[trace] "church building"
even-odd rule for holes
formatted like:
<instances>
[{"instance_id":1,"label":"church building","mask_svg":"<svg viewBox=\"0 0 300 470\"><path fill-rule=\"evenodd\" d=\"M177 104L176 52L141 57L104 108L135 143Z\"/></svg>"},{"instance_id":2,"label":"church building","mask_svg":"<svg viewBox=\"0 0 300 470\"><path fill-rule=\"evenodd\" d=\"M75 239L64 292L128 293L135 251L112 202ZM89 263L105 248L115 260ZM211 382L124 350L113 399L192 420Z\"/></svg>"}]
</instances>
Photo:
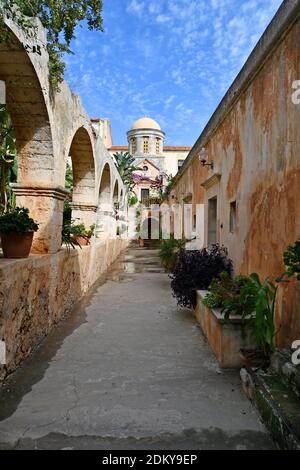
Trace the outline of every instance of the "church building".
<instances>
[{"instance_id":1,"label":"church building","mask_svg":"<svg viewBox=\"0 0 300 470\"><path fill-rule=\"evenodd\" d=\"M165 133L157 122L146 116L139 119L135 122L127 133L128 146L112 146L108 147L108 151L112 156L116 153L121 152L128 152L135 157L135 165L141 169L134 191L141 202L145 201L156 194L152 187L152 182L160 178L167 182L168 177L175 176L189 154L191 147L185 146L164 146Z\"/></svg>"}]
</instances>

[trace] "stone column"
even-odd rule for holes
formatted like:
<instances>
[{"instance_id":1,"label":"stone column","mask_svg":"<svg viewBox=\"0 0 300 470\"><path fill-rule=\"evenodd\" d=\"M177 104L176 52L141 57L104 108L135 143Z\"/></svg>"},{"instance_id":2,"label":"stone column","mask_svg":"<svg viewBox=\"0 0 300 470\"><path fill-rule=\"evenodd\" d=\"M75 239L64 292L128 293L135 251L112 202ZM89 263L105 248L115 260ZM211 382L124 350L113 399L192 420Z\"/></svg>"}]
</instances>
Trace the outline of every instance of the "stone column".
<instances>
[{"instance_id":1,"label":"stone column","mask_svg":"<svg viewBox=\"0 0 300 470\"><path fill-rule=\"evenodd\" d=\"M149 141L150 147L150 154L155 155L156 155L156 137L154 136L150 136L150 143Z\"/></svg>"},{"instance_id":2,"label":"stone column","mask_svg":"<svg viewBox=\"0 0 300 470\"><path fill-rule=\"evenodd\" d=\"M30 215L39 225L39 229L34 235L33 244L31 252L37 254L53 254L59 251L61 244L62 218L64 201L69 192L64 188L49 185L45 186L34 184L25 184L17 183L11 186L16 196L16 202L17 206L30 208Z\"/></svg>"},{"instance_id":3,"label":"stone column","mask_svg":"<svg viewBox=\"0 0 300 470\"><path fill-rule=\"evenodd\" d=\"M143 137L140 136L136 136L137 149L137 153L138 155L143 154Z\"/></svg>"},{"instance_id":4,"label":"stone column","mask_svg":"<svg viewBox=\"0 0 300 470\"><path fill-rule=\"evenodd\" d=\"M91 226L96 224L97 220L97 206L93 204L83 203L73 203L71 204L72 212L72 220L74 220L77 226L79 224L84 224L88 230Z\"/></svg>"}]
</instances>

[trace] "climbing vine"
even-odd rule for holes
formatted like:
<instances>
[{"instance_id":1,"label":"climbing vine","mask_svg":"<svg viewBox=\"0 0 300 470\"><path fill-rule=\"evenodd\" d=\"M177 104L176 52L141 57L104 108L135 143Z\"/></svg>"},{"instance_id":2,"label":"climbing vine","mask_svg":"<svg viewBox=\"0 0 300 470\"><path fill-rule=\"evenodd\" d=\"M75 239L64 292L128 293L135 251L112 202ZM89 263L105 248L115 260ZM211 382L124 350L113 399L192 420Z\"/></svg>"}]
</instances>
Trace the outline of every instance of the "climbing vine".
<instances>
[{"instance_id":1,"label":"climbing vine","mask_svg":"<svg viewBox=\"0 0 300 470\"><path fill-rule=\"evenodd\" d=\"M64 54L73 54L70 46L71 42L76 36L75 32L77 26L81 26L85 22L89 30L103 31L102 8L103 7L102 0L83 0L79 1L61 0L0 0L0 9L2 16L0 14L0 42L8 42L12 41L12 34L5 28L4 21L5 17L15 22L28 38L36 39L36 44L31 52L41 54L43 49L47 49L49 55L50 77L51 83L54 89L59 89L59 85L64 79L65 64L63 58ZM37 32L35 24L32 20L33 16L39 18L47 33L47 44L39 44L37 38ZM28 45L23 43L23 47L27 49Z\"/></svg>"}]
</instances>

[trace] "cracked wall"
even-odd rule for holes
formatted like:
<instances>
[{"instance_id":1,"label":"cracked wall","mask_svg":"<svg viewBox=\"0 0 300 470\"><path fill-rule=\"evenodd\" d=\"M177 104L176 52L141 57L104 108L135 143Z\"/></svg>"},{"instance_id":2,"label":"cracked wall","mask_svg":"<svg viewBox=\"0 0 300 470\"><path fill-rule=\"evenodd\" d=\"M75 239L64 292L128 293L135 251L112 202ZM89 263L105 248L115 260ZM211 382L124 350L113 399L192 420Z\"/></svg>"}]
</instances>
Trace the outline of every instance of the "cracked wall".
<instances>
[{"instance_id":1,"label":"cracked wall","mask_svg":"<svg viewBox=\"0 0 300 470\"><path fill-rule=\"evenodd\" d=\"M282 255L286 247L300 237L300 106L292 103L293 82L300 79L300 2L286 1L251 56L192 150L187 162L177 180L171 197L181 202L187 191L193 191L193 203L207 205L212 189L206 189L201 185L214 175L220 175L220 180L213 189L218 196L217 234L218 242L229 248L229 255L233 259L236 273L258 272L262 278L269 276L274 279L285 271ZM278 345L290 345L293 340L300 338L300 285L293 282L280 287L277 306L277 324L279 328ZM214 161L214 171L200 167L198 156L202 147L206 147L210 160ZM237 204L237 224L234 232L230 232L230 205L233 201Z\"/></svg>"}]
</instances>

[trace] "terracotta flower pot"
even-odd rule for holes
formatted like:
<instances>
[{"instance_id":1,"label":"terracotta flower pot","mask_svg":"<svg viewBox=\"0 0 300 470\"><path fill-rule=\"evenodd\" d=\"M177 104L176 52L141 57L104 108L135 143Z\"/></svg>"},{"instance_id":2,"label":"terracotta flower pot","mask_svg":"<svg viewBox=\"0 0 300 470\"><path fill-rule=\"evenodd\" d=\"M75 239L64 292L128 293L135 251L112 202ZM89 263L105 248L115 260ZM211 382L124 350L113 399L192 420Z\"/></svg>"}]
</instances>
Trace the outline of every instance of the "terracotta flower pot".
<instances>
[{"instance_id":1,"label":"terracotta flower pot","mask_svg":"<svg viewBox=\"0 0 300 470\"><path fill-rule=\"evenodd\" d=\"M139 245L142 249L144 246L144 239L140 238L139 241Z\"/></svg>"},{"instance_id":2,"label":"terracotta flower pot","mask_svg":"<svg viewBox=\"0 0 300 470\"><path fill-rule=\"evenodd\" d=\"M9 233L5 233L1 234L2 247L4 258L26 258L29 256L32 244L34 232L20 233L14 232Z\"/></svg>"},{"instance_id":3,"label":"terracotta flower pot","mask_svg":"<svg viewBox=\"0 0 300 470\"><path fill-rule=\"evenodd\" d=\"M90 244L90 240L87 238L79 236L80 237L76 237L76 239L77 243L81 246L86 246Z\"/></svg>"}]
</instances>

